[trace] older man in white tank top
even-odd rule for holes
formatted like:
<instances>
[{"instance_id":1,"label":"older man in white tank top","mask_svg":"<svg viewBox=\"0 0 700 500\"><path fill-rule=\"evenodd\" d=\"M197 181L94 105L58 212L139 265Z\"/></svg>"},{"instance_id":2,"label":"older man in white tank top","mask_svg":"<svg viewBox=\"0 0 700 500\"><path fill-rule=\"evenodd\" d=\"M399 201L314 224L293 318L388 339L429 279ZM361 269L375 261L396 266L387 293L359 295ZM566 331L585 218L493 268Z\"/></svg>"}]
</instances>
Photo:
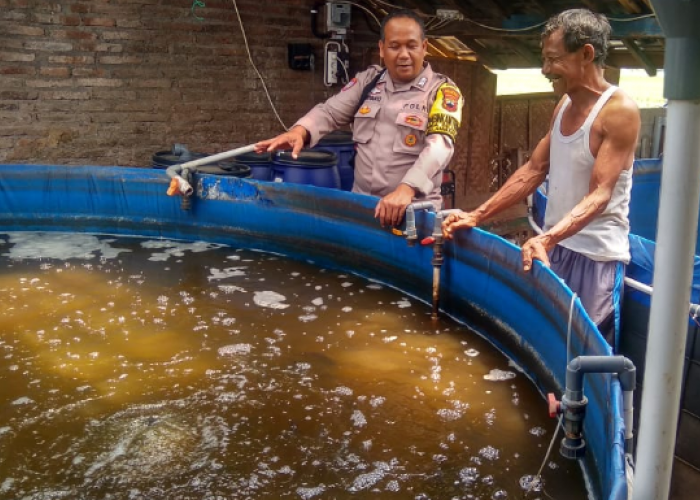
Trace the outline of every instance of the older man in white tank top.
<instances>
[{"instance_id":1,"label":"older man in white tank top","mask_svg":"<svg viewBox=\"0 0 700 500\"><path fill-rule=\"evenodd\" d=\"M555 16L548 21L542 36L543 74L552 81L555 93L563 96L555 109L549 132L537 145L529 161L517 170L494 196L472 212L451 214L443 223L443 233L448 240L457 229L474 227L503 210L524 200L549 176L548 203L543 233L528 240L521 249L524 272L531 270L533 258L551 267L580 298L589 315L611 345L616 346L619 329L619 305L625 263L629 261L628 236L629 232L628 213L633 159L641 123L638 107L623 91L612 86L604 79L603 70L611 29L606 17L582 9L572 9Z\"/></svg>"}]
</instances>

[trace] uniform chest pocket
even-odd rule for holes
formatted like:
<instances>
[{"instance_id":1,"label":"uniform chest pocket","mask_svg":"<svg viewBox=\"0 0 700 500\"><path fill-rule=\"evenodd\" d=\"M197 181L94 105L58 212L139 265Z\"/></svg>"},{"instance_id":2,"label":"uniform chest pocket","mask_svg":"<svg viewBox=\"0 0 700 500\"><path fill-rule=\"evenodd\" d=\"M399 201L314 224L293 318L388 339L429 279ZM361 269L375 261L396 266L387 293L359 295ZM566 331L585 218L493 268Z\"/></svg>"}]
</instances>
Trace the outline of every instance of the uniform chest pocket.
<instances>
[{"instance_id":1,"label":"uniform chest pocket","mask_svg":"<svg viewBox=\"0 0 700 500\"><path fill-rule=\"evenodd\" d=\"M353 133L353 142L364 144L368 143L374 134L377 116L377 114L381 108L379 104L370 102L370 103L365 102L362 105L354 116Z\"/></svg>"},{"instance_id":2,"label":"uniform chest pocket","mask_svg":"<svg viewBox=\"0 0 700 500\"><path fill-rule=\"evenodd\" d=\"M395 122L397 129L397 135L393 145L393 152L405 153L418 155L421 151L425 140L425 132L427 128L428 118L427 113L417 112L402 112L398 114Z\"/></svg>"}]
</instances>

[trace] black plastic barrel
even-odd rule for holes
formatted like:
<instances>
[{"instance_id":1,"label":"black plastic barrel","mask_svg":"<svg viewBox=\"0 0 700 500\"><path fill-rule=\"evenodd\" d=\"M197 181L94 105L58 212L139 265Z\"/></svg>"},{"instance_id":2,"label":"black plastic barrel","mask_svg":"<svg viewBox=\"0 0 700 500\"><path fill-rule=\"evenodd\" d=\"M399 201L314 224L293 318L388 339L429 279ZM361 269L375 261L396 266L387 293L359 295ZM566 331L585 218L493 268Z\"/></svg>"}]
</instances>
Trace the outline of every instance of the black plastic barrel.
<instances>
[{"instance_id":1,"label":"black plastic barrel","mask_svg":"<svg viewBox=\"0 0 700 500\"><path fill-rule=\"evenodd\" d=\"M197 172L200 173L235 177L240 178L251 178L251 168L247 165L234 161L226 161L224 162L220 162L214 165L206 165L197 167Z\"/></svg>"},{"instance_id":2,"label":"black plastic barrel","mask_svg":"<svg viewBox=\"0 0 700 500\"><path fill-rule=\"evenodd\" d=\"M322 138L312 150L323 150L330 151L336 154L338 161L337 166L340 179L340 185L342 190L351 191L354 180L354 169L352 160L355 152L355 145L352 136L352 132L342 131L333 131Z\"/></svg>"},{"instance_id":3,"label":"black plastic barrel","mask_svg":"<svg viewBox=\"0 0 700 500\"><path fill-rule=\"evenodd\" d=\"M251 178L258 180L267 181L271 180L272 161L272 157L271 153L259 153L251 152L236 156L236 161L249 166L251 170Z\"/></svg>"},{"instance_id":4,"label":"black plastic barrel","mask_svg":"<svg viewBox=\"0 0 700 500\"><path fill-rule=\"evenodd\" d=\"M273 154L272 181L311 185L322 187L340 189L340 180L337 165L337 157L335 153L323 150L302 149L295 160L291 155L291 151L283 151Z\"/></svg>"},{"instance_id":5,"label":"black plastic barrel","mask_svg":"<svg viewBox=\"0 0 700 500\"><path fill-rule=\"evenodd\" d=\"M152 157L152 168L165 169L171 166L202 158L207 156L205 153L191 152L183 145L176 144L171 150L165 151L157 151Z\"/></svg>"}]
</instances>

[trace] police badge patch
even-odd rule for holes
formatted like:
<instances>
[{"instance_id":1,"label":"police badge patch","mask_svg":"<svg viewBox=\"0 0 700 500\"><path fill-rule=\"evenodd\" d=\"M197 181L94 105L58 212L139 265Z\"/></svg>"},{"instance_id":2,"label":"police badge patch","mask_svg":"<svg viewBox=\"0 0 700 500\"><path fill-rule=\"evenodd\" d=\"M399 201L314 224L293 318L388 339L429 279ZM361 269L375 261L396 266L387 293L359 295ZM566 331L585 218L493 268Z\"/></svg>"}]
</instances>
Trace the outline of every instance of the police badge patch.
<instances>
[{"instance_id":1,"label":"police badge patch","mask_svg":"<svg viewBox=\"0 0 700 500\"><path fill-rule=\"evenodd\" d=\"M348 90L354 86L357 82L357 78L353 78L340 90L343 91L343 92Z\"/></svg>"},{"instance_id":2,"label":"police badge patch","mask_svg":"<svg viewBox=\"0 0 700 500\"><path fill-rule=\"evenodd\" d=\"M461 94L457 87L448 83L444 83L439 88L434 102L430 110L427 131L427 135L438 133L449 136L454 141L456 137L458 129L461 123L463 102Z\"/></svg>"}]
</instances>

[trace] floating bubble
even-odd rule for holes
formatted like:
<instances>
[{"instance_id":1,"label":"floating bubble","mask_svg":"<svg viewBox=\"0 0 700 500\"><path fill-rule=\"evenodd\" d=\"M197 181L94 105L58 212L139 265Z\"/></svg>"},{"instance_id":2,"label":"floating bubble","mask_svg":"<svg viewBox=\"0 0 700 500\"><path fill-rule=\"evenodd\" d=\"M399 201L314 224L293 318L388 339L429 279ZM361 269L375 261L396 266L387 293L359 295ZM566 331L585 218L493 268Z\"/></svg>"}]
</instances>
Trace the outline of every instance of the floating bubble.
<instances>
[{"instance_id":1,"label":"floating bubble","mask_svg":"<svg viewBox=\"0 0 700 500\"><path fill-rule=\"evenodd\" d=\"M499 450L489 445L479 450L479 455L484 458L488 460L493 461L498 460L499 456Z\"/></svg>"},{"instance_id":2,"label":"floating bubble","mask_svg":"<svg viewBox=\"0 0 700 500\"><path fill-rule=\"evenodd\" d=\"M289 307L289 304L282 303L286 300L286 297L278 293L271 291L261 291L257 293L256 291L253 299L255 304L259 306L274 309L285 309Z\"/></svg>"},{"instance_id":3,"label":"floating bubble","mask_svg":"<svg viewBox=\"0 0 700 500\"><path fill-rule=\"evenodd\" d=\"M494 381L506 381L514 378L517 376L514 372L497 369L492 369L489 373L483 377L485 380Z\"/></svg>"}]
</instances>

